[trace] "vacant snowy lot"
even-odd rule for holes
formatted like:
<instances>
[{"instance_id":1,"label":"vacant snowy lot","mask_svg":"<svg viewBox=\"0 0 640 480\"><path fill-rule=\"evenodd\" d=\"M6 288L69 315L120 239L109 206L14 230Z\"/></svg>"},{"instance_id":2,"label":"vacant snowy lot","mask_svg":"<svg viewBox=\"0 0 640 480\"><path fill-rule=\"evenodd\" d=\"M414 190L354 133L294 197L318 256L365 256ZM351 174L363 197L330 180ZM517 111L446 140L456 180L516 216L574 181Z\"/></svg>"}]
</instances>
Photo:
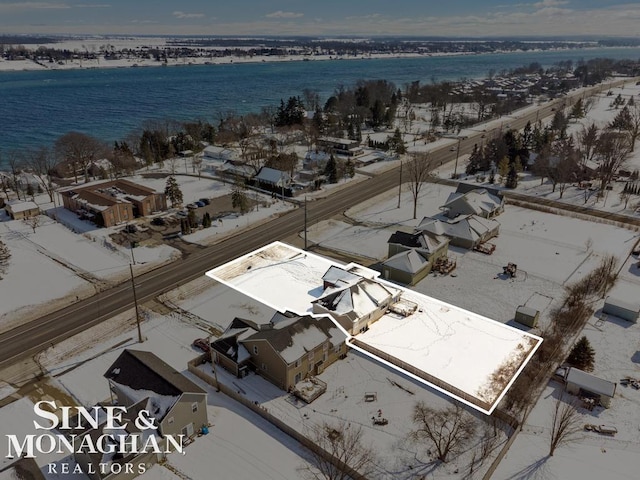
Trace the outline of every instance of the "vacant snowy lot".
<instances>
[{"instance_id":1,"label":"vacant snowy lot","mask_svg":"<svg viewBox=\"0 0 640 480\"><path fill-rule=\"evenodd\" d=\"M357 339L365 344L363 352L370 346L394 357L397 365L408 364L449 385L440 387L429 385L489 414L529 359L539 344L540 339L476 314L408 290L401 297L416 304L417 310L405 318L389 313L373 323L368 331L358 335ZM301 314L312 312L311 302L323 294L322 277L330 266L339 264L277 242L209 271L207 275L282 312L289 310ZM516 365L505 384L495 385L491 380L493 373L505 364ZM450 386L476 399L460 398Z\"/></svg>"}]
</instances>

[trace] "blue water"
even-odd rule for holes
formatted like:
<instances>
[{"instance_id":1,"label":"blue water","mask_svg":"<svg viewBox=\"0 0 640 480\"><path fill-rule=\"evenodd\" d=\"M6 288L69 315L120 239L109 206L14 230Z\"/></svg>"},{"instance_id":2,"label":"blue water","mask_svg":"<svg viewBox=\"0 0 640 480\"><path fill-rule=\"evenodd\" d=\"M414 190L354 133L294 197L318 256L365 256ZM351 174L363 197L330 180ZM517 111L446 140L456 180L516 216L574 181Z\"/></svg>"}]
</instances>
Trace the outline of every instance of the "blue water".
<instances>
[{"instance_id":1,"label":"blue water","mask_svg":"<svg viewBox=\"0 0 640 480\"><path fill-rule=\"evenodd\" d=\"M14 72L0 72L0 153L43 145L52 145L58 137L71 130L82 131L109 142L123 139L130 133L141 127L145 121L170 119L183 120L202 119L217 124L221 116L229 112L244 114L268 105L278 105L281 98L301 94L304 88L318 92L323 103L339 85L351 86L359 79L385 79L393 82L400 88L413 81L427 82L483 77L491 70L498 72L535 62L548 66L562 60L575 60L602 57L640 59L640 48L609 48L551 52L507 53L451 57L430 57L399 59L368 59L167 67Z\"/></svg>"}]
</instances>

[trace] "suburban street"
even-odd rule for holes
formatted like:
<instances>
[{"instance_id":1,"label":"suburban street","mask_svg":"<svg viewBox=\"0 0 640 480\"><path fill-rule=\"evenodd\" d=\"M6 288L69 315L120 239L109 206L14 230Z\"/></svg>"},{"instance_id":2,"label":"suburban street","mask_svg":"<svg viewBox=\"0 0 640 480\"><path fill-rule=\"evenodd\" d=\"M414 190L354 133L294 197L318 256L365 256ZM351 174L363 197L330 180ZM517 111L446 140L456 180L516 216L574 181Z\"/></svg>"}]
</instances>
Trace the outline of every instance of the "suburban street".
<instances>
[{"instance_id":1,"label":"suburban street","mask_svg":"<svg viewBox=\"0 0 640 480\"><path fill-rule=\"evenodd\" d=\"M4 367L30 356L132 307L133 299L131 283L127 281L84 300L0 334L0 367ZM135 280L138 302L143 303L179 285L203 276L206 271L273 241L282 239L304 230L304 208L300 207L277 218L229 237L217 244L191 254L185 258L139 276ZM501 118L502 126L483 131L482 126L474 127L475 133L458 138L459 151L451 151L452 143L431 151L429 159L433 169L471 152L475 144L480 144L499 134L501 129L522 129L528 121L532 123L554 114L555 109L570 105L576 99L608 86L598 85L546 103L526 114L516 114ZM391 170L337 191L326 198L308 202L307 213L308 224L313 224L332 217L355 205L397 186L399 181L399 166ZM463 163L457 165L457 173L464 172ZM405 170L404 182L408 180Z\"/></svg>"}]
</instances>

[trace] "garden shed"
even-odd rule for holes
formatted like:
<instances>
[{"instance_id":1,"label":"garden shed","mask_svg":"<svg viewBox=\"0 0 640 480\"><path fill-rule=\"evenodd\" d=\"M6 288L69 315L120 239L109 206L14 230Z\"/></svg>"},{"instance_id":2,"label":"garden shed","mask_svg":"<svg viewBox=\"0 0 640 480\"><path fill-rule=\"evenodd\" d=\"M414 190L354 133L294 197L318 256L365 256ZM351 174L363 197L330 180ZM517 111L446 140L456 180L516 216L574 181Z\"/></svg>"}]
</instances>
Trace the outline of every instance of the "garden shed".
<instances>
[{"instance_id":1,"label":"garden shed","mask_svg":"<svg viewBox=\"0 0 640 480\"><path fill-rule=\"evenodd\" d=\"M640 303L637 301L633 302L629 302L613 297L609 296L605 299L605 303L603 309L603 313L614 316L635 323L638 321L640 310Z\"/></svg>"},{"instance_id":2,"label":"garden shed","mask_svg":"<svg viewBox=\"0 0 640 480\"><path fill-rule=\"evenodd\" d=\"M522 305L517 307L515 317L515 321L519 323L527 326L532 328L537 326L540 312L533 308Z\"/></svg>"},{"instance_id":3,"label":"garden shed","mask_svg":"<svg viewBox=\"0 0 640 480\"><path fill-rule=\"evenodd\" d=\"M574 367L570 367L565 377L566 383L566 390L570 393L582 397L595 398L604 408L609 408L611 400L614 396L616 390L617 384L600 378L588 373Z\"/></svg>"}]
</instances>

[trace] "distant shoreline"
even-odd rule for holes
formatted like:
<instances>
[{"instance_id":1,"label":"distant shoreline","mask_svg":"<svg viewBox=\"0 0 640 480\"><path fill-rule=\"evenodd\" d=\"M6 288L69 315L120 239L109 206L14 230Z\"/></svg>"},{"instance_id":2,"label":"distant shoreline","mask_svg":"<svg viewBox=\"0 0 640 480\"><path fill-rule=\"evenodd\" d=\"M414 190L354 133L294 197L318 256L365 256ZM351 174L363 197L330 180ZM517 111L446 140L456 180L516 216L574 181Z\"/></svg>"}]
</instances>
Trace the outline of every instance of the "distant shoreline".
<instances>
[{"instance_id":1,"label":"distant shoreline","mask_svg":"<svg viewBox=\"0 0 640 480\"><path fill-rule=\"evenodd\" d=\"M582 48L556 48L532 50L497 50L490 52L452 52L416 53L394 53L390 54L382 53L364 55L270 55L207 57L187 57L175 59L170 59L166 62L160 62L154 59L130 58L107 60L103 58L89 59L75 59L57 63L40 62L29 59L12 60L0 59L0 73L23 71L44 71L129 68L166 67L179 67L203 65L220 65L293 62L310 61L370 60L375 59L429 58L444 57L476 56L496 54L521 54L525 53L569 51L577 52L598 49L617 49L626 47L581 47ZM638 47L627 47L631 49Z\"/></svg>"}]
</instances>

